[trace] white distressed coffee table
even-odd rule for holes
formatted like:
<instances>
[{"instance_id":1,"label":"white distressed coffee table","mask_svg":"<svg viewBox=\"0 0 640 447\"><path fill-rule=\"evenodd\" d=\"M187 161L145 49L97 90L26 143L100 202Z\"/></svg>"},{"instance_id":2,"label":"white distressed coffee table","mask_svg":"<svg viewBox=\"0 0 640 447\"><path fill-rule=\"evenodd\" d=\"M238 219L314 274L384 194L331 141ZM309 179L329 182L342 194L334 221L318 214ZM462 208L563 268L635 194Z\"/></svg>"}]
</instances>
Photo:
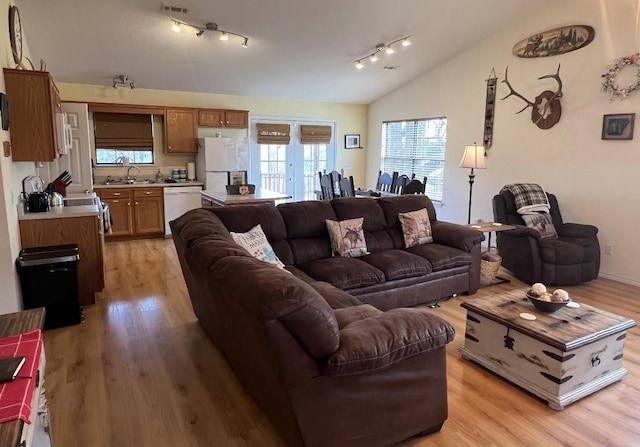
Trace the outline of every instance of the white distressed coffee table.
<instances>
[{"instance_id":1,"label":"white distressed coffee table","mask_svg":"<svg viewBox=\"0 0 640 447\"><path fill-rule=\"evenodd\" d=\"M554 313L544 313L537 311L525 296L525 290L521 289L471 300L460 305L467 310L467 319L464 345L459 348L463 358L472 360L547 401L551 409L562 410L567 405L604 387L623 378L628 371L622 367L623 349L627 330L635 325L635 321L583 304L578 308L566 307ZM520 318L521 312L535 315L536 319L532 321Z\"/></svg>"}]
</instances>

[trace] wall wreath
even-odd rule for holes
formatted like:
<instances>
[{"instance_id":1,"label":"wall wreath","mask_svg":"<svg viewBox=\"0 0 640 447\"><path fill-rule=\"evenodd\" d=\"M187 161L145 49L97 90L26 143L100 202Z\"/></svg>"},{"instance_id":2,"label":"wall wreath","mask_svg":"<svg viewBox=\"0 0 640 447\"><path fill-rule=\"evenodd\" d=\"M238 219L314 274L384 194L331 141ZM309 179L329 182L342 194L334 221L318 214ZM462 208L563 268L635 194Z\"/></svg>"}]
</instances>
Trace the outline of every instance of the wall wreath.
<instances>
[{"instance_id":1,"label":"wall wreath","mask_svg":"<svg viewBox=\"0 0 640 447\"><path fill-rule=\"evenodd\" d=\"M602 75L603 80L602 85L602 90L609 93L610 99L626 99L632 93L637 90L640 90L640 53L636 53L631 55L616 59L613 64L608 67L608 71ZM637 78L636 82L625 87L619 87L615 80L620 70L628 65L635 65L637 70Z\"/></svg>"}]
</instances>

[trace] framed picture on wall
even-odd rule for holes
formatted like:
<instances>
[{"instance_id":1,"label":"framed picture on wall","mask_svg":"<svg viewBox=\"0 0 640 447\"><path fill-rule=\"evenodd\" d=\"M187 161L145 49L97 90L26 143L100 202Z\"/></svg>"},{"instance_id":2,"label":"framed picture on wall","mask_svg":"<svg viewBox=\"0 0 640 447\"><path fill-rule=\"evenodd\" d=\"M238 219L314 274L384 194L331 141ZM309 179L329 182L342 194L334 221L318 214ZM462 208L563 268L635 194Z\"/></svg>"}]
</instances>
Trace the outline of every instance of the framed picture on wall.
<instances>
[{"instance_id":1,"label":"framed picture on wall","mask_svg":"<svg viewBox=\"0 0 640 447\"><path fill-rule=\"evenodd\" d=\"M602 139L605 140L633 140L635 113L626 113L624 114L607 114L603 116Z\"/></svg>"},{"instance_id":2,"label":"framed picture on wall","mask_svg":"<svg viewBox=\"0 0 640 447\"><path fill-rule=\"evenodd\" d=\"M346 134L345 137L345 149L352 149L361 148L360 143L360 134Z\"/></svg>"}]
</instances>

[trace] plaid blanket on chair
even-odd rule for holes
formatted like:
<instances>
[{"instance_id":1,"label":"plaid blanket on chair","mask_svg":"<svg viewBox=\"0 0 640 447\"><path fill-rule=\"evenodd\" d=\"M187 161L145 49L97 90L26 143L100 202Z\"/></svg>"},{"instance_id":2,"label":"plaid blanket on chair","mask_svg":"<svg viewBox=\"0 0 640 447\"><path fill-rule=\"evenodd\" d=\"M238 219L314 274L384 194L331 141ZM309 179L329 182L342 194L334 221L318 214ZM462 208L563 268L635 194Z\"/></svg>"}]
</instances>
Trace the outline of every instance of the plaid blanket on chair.
<instances>
[{"instance_id":1,"label":"plaid blanket on chair","mask_svg":"<svg viewBox=\"0 0 640 447\"><path fill-rule=\"evenodd\" d=\"M541 186L537 184L527 183L518 183L506 185L501 190L509 190L513 195L518 214L532 214L538 212L544 212L548 213L550 210L550 206L546 194Z\"/></svg>"}]
</instances>

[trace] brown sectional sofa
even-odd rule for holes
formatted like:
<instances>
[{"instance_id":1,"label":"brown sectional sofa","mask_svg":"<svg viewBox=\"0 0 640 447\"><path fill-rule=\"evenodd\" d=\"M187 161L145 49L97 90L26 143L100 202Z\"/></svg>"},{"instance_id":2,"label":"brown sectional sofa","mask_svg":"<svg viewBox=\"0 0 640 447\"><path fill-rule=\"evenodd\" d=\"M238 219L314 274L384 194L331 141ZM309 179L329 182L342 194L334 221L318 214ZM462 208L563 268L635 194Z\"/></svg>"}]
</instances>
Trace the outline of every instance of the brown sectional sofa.
<instances>
[{"instance_id":1,"label":"brown sectional sofa","mask_svg":"<svg viewBox=\"0 0 640 447\"><path fill-rule=\"evenodd\" d=\"M388 446L415 435L438 431L447 417L445 345L454 339L454 327L424 308L398 308L422 302L435 302L452 294L476 291L479 274L479 245L483 234L461 226L436 221L433 206L428 207L432 222L434 244L404 250L395 212L419 209L431 204L425 196L407 196L390 199L337 199L332 202L302 202L279 205L253 205L193 210L171 223L175 244L193 307L201 325L225 356L238 378L274 424L288 445L316 447L343 446ZM370 254L362 258L332 258L324 219L344 219L364 215L364 229ZM289 271L254 258L234 242L228 231L243 232L260 223L272 246Z\"/></svg>"}]
</instances>

